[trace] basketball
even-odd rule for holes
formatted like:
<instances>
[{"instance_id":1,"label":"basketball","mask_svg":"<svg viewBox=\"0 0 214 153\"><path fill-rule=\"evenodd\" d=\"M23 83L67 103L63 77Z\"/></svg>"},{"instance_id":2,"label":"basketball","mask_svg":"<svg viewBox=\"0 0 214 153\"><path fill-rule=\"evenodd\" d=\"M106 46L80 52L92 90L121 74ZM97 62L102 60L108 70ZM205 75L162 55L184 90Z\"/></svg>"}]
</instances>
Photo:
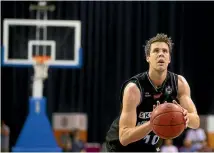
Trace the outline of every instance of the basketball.
<instances>
[{"instance_id":1,"label":"basketball","mask_svg":"<svg viewBox=\"0 0 214 153\"><path fill-rule=\"evenodd\" d=\"M173 103L164 103L162 104L161 104L153 110L150 120L152 125L153 132L160 137L164 139L172 139L178 137L185 129L185 121L182 108L179 106Z\"/></svg>"}]
</instances>

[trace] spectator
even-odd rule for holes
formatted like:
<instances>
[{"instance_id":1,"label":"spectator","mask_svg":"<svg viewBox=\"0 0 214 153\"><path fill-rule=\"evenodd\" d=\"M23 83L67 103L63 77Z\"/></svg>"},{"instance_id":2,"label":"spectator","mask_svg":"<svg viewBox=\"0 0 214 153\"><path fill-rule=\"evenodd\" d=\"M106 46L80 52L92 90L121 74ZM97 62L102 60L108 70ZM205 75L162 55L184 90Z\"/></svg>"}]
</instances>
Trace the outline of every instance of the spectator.
<instances>
[{"instance_id":1,"label":"spectator","mask_svg":"<svg viewBox=\"0 0 214 153\"><path fill-rule=\"evenodd\" d=\"M185 139L183 143L183 146L178 150L181 152L194 152L198 150L193 146L191 141L187 139Z\"/></svg>"},{"instance_id":2,"label":"spectator","mask_svg":"<svg viewBox=\"0 0 214 153\"><path fill-rule=\"evenodd\" d=\"M67 151L68 150L69 142L71 143L71 139L69 133L67 132L63 132L65 133L62 133L60 137L61 139L62 148Z\"/></svg>"},{"instance_id":3,"label":"spectator","mask_svg":"<svg viewBox=\"0 0 214 153\"><path fill-rule=\"evenodd\" d=\"M83 141L81 140L80 139L80 134L79 130L75 129L77 130L74 130L73 134L72 143L72 147L71 151L74 152L86 152L85 149L85 145Z\"/></svg>"},{"instance_id":4,"label":"spectator","mask_svg":"<svg viewBox=\"0 0 214 153\"><path fill-rule=\"evenodd\" d=\"M186 138L184 139L191 141L194 148L198 149L196 150L201 149L202 145L202 142L206 140L207 137L206 136L205 131L201 128L197 128L199 129L188 129L186 134Z\"/></svg>"},{"instance_id":5,"label":"spectator","mask_svg":"<svg viewBox=\"0 0 214 153\"><path fill-rule=\"evenodd\" d=\"M1 151L4 152L9 152L9 142L10 132L10 128L3 122L5 121L1 121Z\"/></svg>"},{"instance_id":6,"label":"spectator","mask_svg":"<svg viewBox=\"0 0 214 153\"><path fill-rule=\"evenodd\" d=\"M202 143L202 147L197 151L199 152L212 152L213 150L207 145L207 141L203 141Z\"/></svg>"},{"instance_id":7,"label":"spectator","mask_svg":"<svg viewBox=\"0 0 214 153\"><path fill-rule=\"evenodd\" d=\"M64 148L64 152L71 152L72 150L72 142L67 140L67 141Z\"/></svg>"},{"instance_id":8,"label":"spectator","mask_svg":"<svg viewBox=\"0 0 214 153\"><path fill-rule=\"evenodd\" d=\"M164 144L161 148L161 152L178 152L178 148L174 145L173 146L173 141L170 139L168 139L164 141Z\"/></svg>"}]
</instances>

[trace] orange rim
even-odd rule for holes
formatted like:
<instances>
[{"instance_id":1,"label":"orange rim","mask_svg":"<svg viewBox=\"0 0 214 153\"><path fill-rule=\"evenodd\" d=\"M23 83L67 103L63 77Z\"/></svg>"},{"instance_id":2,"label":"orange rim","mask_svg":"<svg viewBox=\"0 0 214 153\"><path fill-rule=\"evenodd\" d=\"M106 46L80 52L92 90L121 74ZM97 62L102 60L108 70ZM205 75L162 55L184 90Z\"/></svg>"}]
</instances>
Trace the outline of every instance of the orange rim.
<instances>
[{"instance_id":1,"label":"orange rim","mask_svg":"<svg viewBox=\"0 0 214 153\"><path fill-rule=\"evenodd\" d=\"M50 58L50 56L34 56L33 58L36 62L41 64L49 60Z\"/></svg>"}]
</instances>

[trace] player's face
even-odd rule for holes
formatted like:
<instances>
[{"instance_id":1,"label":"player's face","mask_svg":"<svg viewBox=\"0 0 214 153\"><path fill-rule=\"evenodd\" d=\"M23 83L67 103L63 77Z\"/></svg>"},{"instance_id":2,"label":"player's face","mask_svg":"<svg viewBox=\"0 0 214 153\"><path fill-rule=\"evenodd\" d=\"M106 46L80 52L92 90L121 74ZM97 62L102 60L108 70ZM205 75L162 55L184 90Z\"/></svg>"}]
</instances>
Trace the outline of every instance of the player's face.
<instances>
[{"instance_id":1,"label":"player's face","mask_svg":"<svg viewBox=\"0 0 214 153\"><path fill-rule=\"evenodd\" d=\"M150 52L150 53L147 58L147 62L150 64L150 68L152 68L158 71L162 71L160 72L167 70L168 65L170 62L170 54L168 45L164 42L155 42L151 45Z\"/></svg>"}]
</instances>

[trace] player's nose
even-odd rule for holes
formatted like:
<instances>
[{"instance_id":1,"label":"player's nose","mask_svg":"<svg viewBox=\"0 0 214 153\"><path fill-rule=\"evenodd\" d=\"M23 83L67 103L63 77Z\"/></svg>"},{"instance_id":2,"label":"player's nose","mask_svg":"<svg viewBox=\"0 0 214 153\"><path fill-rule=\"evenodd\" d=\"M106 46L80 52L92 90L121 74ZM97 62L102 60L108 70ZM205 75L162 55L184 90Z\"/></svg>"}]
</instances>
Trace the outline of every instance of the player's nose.
<instances>
[{"instance_id":1,"label":"player's nose","mask_svg":"<svg viewBox=\"0 0 214 153\"><path fill-rule=\"evenodd\" d=\"M162 55L164 55L164 51L161 49L158 53Z\"/></svg>"},{"instance_id":2,"label":"player's nose","mask_svg":"<svg viewBox=\"0 0 214 153\"><path fill-rule=\"evenodd\" d=\"M159 52L158 54L158 58L163 57L164 57L164 56L163 52Z\"/></svg>"}]
</instances>

